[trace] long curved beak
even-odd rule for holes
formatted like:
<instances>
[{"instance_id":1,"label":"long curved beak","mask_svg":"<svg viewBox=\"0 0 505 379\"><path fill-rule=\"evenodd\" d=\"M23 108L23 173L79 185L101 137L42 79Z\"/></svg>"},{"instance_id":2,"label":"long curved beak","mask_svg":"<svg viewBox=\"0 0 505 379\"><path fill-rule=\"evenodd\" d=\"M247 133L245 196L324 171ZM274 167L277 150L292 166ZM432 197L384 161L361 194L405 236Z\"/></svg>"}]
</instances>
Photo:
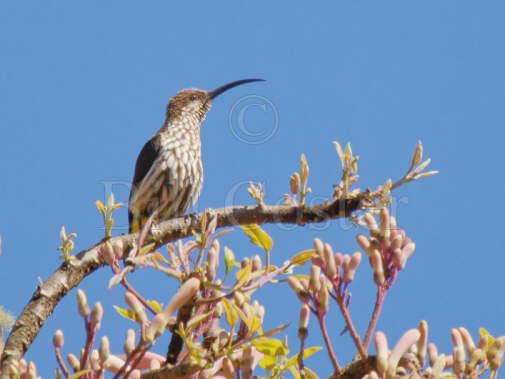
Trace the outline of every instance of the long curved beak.
<instances>
[{"instance_id":1,"label":"long curved beak","mask_svg":"<svg viewBox=\"0 0 505 379\"><path fill-rule=\"evenodd\" d=\"M243 79L241 80L235 81L222 86L208 92L209 98L213 99L224 92L234 87L251 82L266 81L262 79Z\"/></svg>"}]
</instances>

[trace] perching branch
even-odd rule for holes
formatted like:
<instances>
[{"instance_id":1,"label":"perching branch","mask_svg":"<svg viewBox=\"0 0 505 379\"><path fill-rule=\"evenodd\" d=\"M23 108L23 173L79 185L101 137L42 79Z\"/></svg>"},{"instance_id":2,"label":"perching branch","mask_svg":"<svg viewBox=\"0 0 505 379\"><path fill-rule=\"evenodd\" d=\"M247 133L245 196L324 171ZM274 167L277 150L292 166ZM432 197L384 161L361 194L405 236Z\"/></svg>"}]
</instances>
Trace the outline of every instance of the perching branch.
<instances>
[{"instance_id":1,"label":"perching branch","mask_svg":"<svg viewBox=\"0 0 505 379\"><path fill-rule=\"evenodd\" d=\"M112 246L116 255L125 256L132 248L137 234L128 234L104 240L78 253L73 260L69 260L63 263L42 285L37 287L34 293L15 323L5 345L0 364L1 377L7 377L10 365L21 359L43 325L58 303L71 289L79 284L85 277L106 264L103 251ZM282 223L297 224L316 223L338 218L347 217L353 212L361 208L370 200L369 192L363 192L351 198L335 200L336 202L304 207L292 206L237 206L205 211L208 215L217 217L217 227L222 227L247 224ZM156 247L190 236L192 231L200 229L202 213L188 215L163 222L154 230L149 242L154 242Z\"/></svg>"}]
</instances>

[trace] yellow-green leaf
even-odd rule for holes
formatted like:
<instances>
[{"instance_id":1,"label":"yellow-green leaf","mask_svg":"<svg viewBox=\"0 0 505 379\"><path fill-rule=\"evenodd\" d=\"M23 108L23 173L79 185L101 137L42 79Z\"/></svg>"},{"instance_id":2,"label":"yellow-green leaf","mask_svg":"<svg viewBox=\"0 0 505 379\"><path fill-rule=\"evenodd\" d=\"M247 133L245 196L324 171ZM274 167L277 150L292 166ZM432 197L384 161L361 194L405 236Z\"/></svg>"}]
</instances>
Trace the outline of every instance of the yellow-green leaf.
<instances>
[{"instance_id":1,"label":"yellow-green leaf","mask_svg":"<svg viewBox=\"0 0 505 379\"><path fill-rule=\"evenodd\" d=\"M234 253L233 253L231 249L226 246L224 248L224 254L225 270L225 274L227 275L230 273L232 268L235 263Z\"/></svg>"},{"instance_id":2,"label":"yellow-green leaf","mask_svg":"<svg viewBox=\"0 0 505 379\"><path fill-rule=\"evenodd\" d=\"M303 359L305 359L314 354L318 351L322 349L322 347L316 347L318 346L304 349L303 355ZM289 369L290 366L297 364L298 360L299 353L297 354L296 354L290 358L289 358L284 367L282 371Z\"/></svg>"},{"instance_id":3,"label":"yellow-green leaf","mask_svg":"<svg viewBox=\"0 0 505 379\"><path fill-rule=\"evenodd\" d=\"M495 339L487 330L483 328L479 328L479 334L481 339L488 337L487 338L487 344L485 348L485 351L488 352L493 343L494 343Z\"/></svg>"},{"instance_id":4,"label":"yellow-green leaf","mask_svg":"<svg viewBox=\"0 0 505 379\"><path fill-rule=\"evenodd\" d=\"M306 379L319 379L319 378L312 370L307 367L304 367L304 374Z\"/></svg>"},{"instance_id":5,"label":"yellow-green leaf","mask_svg":"<svg viewBox=\"0 0 505 379\"><path fill-rule=\"evenodd\" d=\"M246 282L250 279L252 267L252 263L250 261L246 266L239 270L236 274L236 278L237 284L236 282L235 288L239 288Z\"/></svg>"},{"instance_id":6,"label":"yellow-green leaf","mask_svg":"<svg viewBox=\"0 0 505 379\"><path fill-rule=\"evenodd\" d=\"M289 325L289 323L285 323L287 324L283 324L262 334L262 337L265 337L276 334L287 328Z\"/></svg>"},{"instance_id":7,"label":"yellow-green leaf","mask_svg":"<svg viewBox=\"0 0 505 379\"><path fill-rule=\"evenodd\" d=\"M70 379L77 379L93 371L90 369L85 369L80 371L79 371L73 374L68 377Z\"/></svg>"},{"instance_id":8,"label":"yellow-green leaf","mask_svg":"<svg viewBox=\"0 0 505 379\"><path fill-rule=\"evenodd\" d=\"M289 353L289 350L282 341L273 338L262 337L255 339L251 342L257 350L262 353L266 355L275 356L284 356Z\"/></svg>"},{"instance_id":9,"label":"yellow-green leaf","mask_svg":"<svg viewBox=\"0 0 505 379\"><path fill-rule=\"evenodd\" d=\"M302 251L295 255L290 259L291 263L291 264L300 266L302 265L309 260L310 260L315 253L315 249L308 249L310 250L306 250Z\"/></svg>"},{"instance_id":10,"label":"yellow-green leaf","mask_svg":"<svg viewBox=\"0 0 505 379\"><path fill-rule=\"evenodd\" d=\"M141 256L149 252L154 248L155 244L156 243L150 243L150 244L143 246L139 251L137 255L140 256Z\"/></svg>"},{"instance_id":11,"label":"yellow-green leaf","mask_svg":"<svg viewBox=\"0 0 505 379\"><path fill-rule=\"evenodd\" d=\"M135 314L133 311L133 310L128 309L124 309L120 307L114 305L113 307L116 311L118 313L123 317L134 321L136 320Z\"/></svg>"},{"instance_id":12,"label":"yellow-green leaf","mask_svg":"<svg viewBox=\"0 0 505 379\"><path fill-rule=\"evenodd\" d=\"M271 238L261 227L256 224L247 224L245 225L241 225L241 228L243 231L249 238L252 243L262 248L266 251L272 250L273 242Z\"/></svg>"},{"instance_id":13,"label":"yellow-green leaf","mask_svg":"<svg viewBox=\"0 0 505 379\"><path fill-rule=\"evenodd\" d=\"M224 298L221 301L222 304L225 312L225 318L228 325L232 328L235 326L238 321L238 315L233 305L228 299Z\"/></svg>"},{"instance_id":14,"label":"yellow-green leaf","mask_svg":"<svg viewBox=\"0 0 505 379\"><path fill-rule=\"evenodd\" d=\"M96 200L95 202L96 206L97 207L99 211L102 215L105 214L105 208L103 204L100 200Z\"/></svg>"},{"instance_id":15,"label":"yellow-green leaf","mask_svg":"<svg viewBox=\"0 0 505 379\"><path fill-rule=\"evenodd\" d=\"M262 359L260 360L259 365L265 370L271 370L275 367L276 363L276 359L275 356L268 355L264 355Z\"/></svg>"},{"instance_id":16,"label":"yellow-green leaf","mask_svg":"<svg viewBox=\"0 0 505 379\"><path fill-rule=\"evenodd\" d=\"M162 310L161 305L155 300L147 300L147 303L157 312L155 313L160 313Z\"/></svg>"},{"instance_id":17,"label":"yellow-green leaf","mask_svg":"<svg viewBox=\"0 0 505 379\"><path fill-rule=\"evenodd\" d=\"M214 311L211 311L200 315L198 315L189 320L189 321L187 324L187 329L189 332L194 330L200 323L202 321L208 317Z\"/></svg>"}]
</instances>

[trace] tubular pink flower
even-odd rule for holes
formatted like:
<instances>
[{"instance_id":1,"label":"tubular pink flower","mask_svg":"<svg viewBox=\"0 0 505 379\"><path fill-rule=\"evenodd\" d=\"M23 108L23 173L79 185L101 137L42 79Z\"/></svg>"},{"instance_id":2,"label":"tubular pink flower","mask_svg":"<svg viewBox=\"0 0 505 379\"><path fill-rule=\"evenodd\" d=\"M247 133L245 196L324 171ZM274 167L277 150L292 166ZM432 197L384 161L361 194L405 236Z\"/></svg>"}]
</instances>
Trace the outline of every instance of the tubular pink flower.
<instances>
[{"instance_id":1,"label":"tubular pink flower","mask_svg":"<svg viewBox=\"0 0 505 379\"><path fill-rule=\"evenodd\" d=\"M388 365L388 358L389 352L387 338L383 332L379 331L375 335L375 343L377 355L377 367L376 367L378 371L381 375L387 371Z\"/></svg>"},{"instance_id":2,"label":"tubular pink flower","mask_svg":"<svg viewBox=\"0 0 505 379\"><path fill-rule=\"evenodd\" d=\"M388 373L392 368L394 373L395 370L402 355L408 351L410 347L418 341L421 335L418 329L411 329L404 333L393 349L389 357L388 362Z\"/></svg>"},{"instance_id":3,"label":"tubular pink flower","mask_svg":"<svg viewBox=\"0 0 505 379\"><path fill-rule=\"evenodd\" d=\"M451 339L453 346L459 348L463 348L463 341L460 333L458 329L452 328L451 331Z\"/></svg>"}]
</instances>

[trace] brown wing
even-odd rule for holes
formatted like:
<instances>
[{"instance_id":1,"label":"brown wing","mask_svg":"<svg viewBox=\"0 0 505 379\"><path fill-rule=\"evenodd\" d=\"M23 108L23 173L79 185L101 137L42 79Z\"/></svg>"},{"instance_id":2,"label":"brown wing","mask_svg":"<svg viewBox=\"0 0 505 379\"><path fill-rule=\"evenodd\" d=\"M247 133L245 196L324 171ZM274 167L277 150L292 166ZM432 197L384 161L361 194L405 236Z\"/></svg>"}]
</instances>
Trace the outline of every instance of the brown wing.
<instances>
[{"instance_id":1,"label":"brown wing","mask_svg":"<svg viewBox=\"0 0 505 379\"><path fill-rule=\"evenodd\" d=\"M158 136L154 136L144 145L137 159L135 167L135 172L131 188L129 199L131 200L132 196L137 189L137 188L151 168L159 153L159 143L157 137ZM133 219L133 215L131 211L129 211L128 214L130 229L131 229Z\"/></svg>"}]
</instances>

